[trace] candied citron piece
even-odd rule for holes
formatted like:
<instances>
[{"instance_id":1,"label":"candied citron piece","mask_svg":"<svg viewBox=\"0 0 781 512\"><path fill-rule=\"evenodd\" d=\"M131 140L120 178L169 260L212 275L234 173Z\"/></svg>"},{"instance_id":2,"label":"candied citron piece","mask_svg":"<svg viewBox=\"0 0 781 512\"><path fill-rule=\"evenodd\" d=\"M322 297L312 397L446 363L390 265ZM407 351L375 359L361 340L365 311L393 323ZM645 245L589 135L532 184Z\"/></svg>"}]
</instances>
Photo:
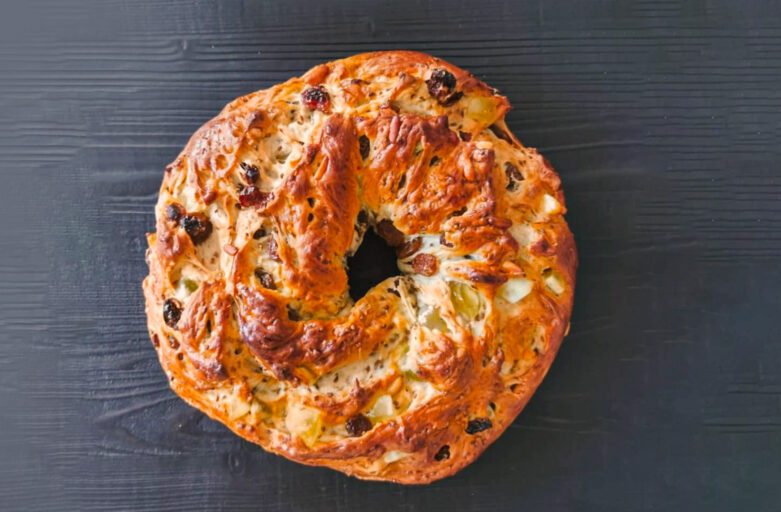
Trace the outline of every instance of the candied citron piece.
<instances>
[{"instance_id":1,"label":"candied citron piece","mask_svg":"<svg viewBox=\"0 0 781 512\"><path fill-rule=\"evenodd\" d=\"M392 399L389 395L382 395L375 401L374 405L370 411L368 411L367 416L374 419L377 419L394 416L395 410Z\"/></svg>"},{"instance_id":2,"label":"candied citron piece","mask_svg":"<svg viewBox=\"0 0 781 512\"><path fill-rule=\"evenodd\" d=\"M409 453L396 450L386 452L383 456L383 459L386 464L390 464L399 460L409 455Z\"/></svg>"},{"instance_id":3,"label":"candied citron piece","mask_svg":"<svg viewBox=\"0 0 781 512\"><path fill-rule=\"evenodd\" d=\"M430 329L439 331L444 332L448 330L448 327L446 323L442 318L439 312L435 307L431 307L424 313L423 318L423 325Z\"/></svg>"},{"instance_id":4,"label":"candied citron piece","mask_svg":"<svg viewBox=\"0 0 781 512\"><path fill-rule=\"evenodd\" d=\"M472 97L467 100L466 112L466 116L481 124L490 124L494 122L497 114L496 109L497 105L496 101L489 97L478 96L476 97Z\"/></svg>"},{"instance_id":5,"label":"candied citron piece","mask_svg":"<svg viewBox=\"0 0 781 512\"><path fill-rule=\"evenodd\" d=\"M545 214L555 214L560 212L562 208L561 205L556 198L548 194L544 194L542 201L542 208Z\"/></svg>"},{"instance_id":6,"label":"candied citron piece","mask_svg":"<svg viewBox=\"0 0 781 512\"><path fill-rule=\"evenodd\" d=\"M406 370L404 373L405 378L414 382L422 382L425 380L419 376L415 371L411 370Z\"/></svg>"},{"instance_id":7,"label":"candied citron piece","mask_svg":"<svg viewBox=\"0 0 781 512\"><path fill-rule=\"evenodd\" d=\"M543 273L543 282L548 289L552 292L557 295L561 295L565 291L565 287L558 276L550 269L546 269Z\"/></svg>"},{"instance_id":8,"label":"candied citron piece","mask_svg":"<svg viewBox=\"0 0 781 512\"><path fill-rule=\"evenodd\" d=\"M247 414L251 412L251 404L248 402L238 397L232 397L232 399L227 402L227 411L229 416L231 420L235 420L242 417Z\"/></svg>"},{"instance_id":9,"label":"candied citron piece","mask_svg":"<svg viewBox=\"0 0 781 512\"><path fill-rule=\"evenodd\" d=\"M175 289L175 296L180 300L184 300L188 297L194 292L198 289L198 282L194 280L186 278L181 278L177 283Z\"/></svg>"},{"instance_id":10,"label":"candied citron piece","mask_svg":"<svg viewBox=\"0 0 781 512\"><path fill-rule=\"evenodd\" d=\"M450 297L456 311L458 313L468 320L474 320L480 312L482 304L482 299L479 293L472 287L464 283L456 281L451 281L448 283L450 290Z\"/></svg>"},{"instance_id":11,"label":"candied citron piece","mask_svg":"<svg viewBox=\"0 0 781 512\"><path fill-rule=\"evenodd\" d=\"M511 278L499 287L498 292L499 296L511 303L516 303L528 295L531 291L533 287L533 282L527 279L518 277L519 278Z\"/></svg>"},{"instance_id":12,"label":"candied citron piece","mask_svg":"<svg viewBox=\"0 0 781 512\"><path fill-rule=\"evenodd\" d=\"M309 447L313 446L317 440L320 434L322 425L322 417L319 410L295 402L289 404L287 410L287 415L285 419L285 424L287 428L291 433L299 438Z\"/></svg>"}]
</instances>

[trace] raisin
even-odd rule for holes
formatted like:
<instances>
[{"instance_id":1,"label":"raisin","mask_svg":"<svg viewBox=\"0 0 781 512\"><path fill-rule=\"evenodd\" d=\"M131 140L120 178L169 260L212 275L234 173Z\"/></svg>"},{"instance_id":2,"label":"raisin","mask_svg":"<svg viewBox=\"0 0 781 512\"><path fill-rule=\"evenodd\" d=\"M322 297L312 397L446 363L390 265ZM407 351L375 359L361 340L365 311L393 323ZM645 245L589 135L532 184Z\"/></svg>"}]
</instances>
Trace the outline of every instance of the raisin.
<instances>
[{"instance_id":1,"label":"raisin","mask_svg":"<svg viewBox=\"0 0 781 512\"><path fill-rule=\"evenodd\" d=\"M182 308L181 304L178 300L171 298L166 299L163 305L163 317L166 324L170 327L174 328L180 319L182 312Z\"/></svg>"},{"instance_id":2,"label":"raisin","mask_svg":"<svg viewBox=\"0 0 781 512\"><path fill-rule=\"evenodd\" d=\"M406 174L402 174L397 187L398 188L395 189L400 190L404 188L406 184L407 176Z\"/></svg>"},{"instance_id":3,"label":"raisin","mask_svg":"<svg viewBox=\"0 0 781 512\"><path fill-rule=\"evenodd\" d=\"M362 159L366 159L368 157L370 150L370 141L366 135L361 135L359 139L359 148Z\"/></svg>"},{"instance_id":4,"label":"raisin","mask_svg":"<svg viewBox=\"0 0 781 512\"><path fill-rule=\"evenodd\" d=\"M367 417L362 414L358 414L346 420L345 427L348 434L352 437L359 437L372 429L372 423Z\"/></svg>"},{"instance_id":5,"label":"raisin","mask_svg":"<svg viewBox=\"0 0 781 512\"><path fill-rule=\"evenodd\" d=\"M383 219L378 223L376 228L379 236L384 239L389 246L394 247L400 246L404 241L404 234L395 227L392 221L388 219Z\"/></svg>"},{"instance_id":6,"label":"raisin","mask_svg":"<svg viewBox=\"0 0 781 512\"><path fill-rule=\"evenodd\" d=\"M425 253L421 253L414 257L411 263L414 270L418 273L425 276L431 276L436 273L438 266L438 259L433 255Z\"/></svg>"},{"instance_id":7,"label":"raisin","mask_svg":"<svg viewBox=\"0 0 781 512\"><path fill-rule=\"evenodd\" d=\"M253 234L253 239L258 240L267 234L264 228L258 228Z\"/></svg>"},{"instance_id":8,"label":"raisin","mask_svg":"<svg viewBox=\"0 0 781 512\"><path fill-rule=\"evenodd\" d=\"M469 421L466 427L465 432L470 435L474 435L475 434L486 430L492 427L492 423L490 419L486 418L476 418Z\"/></svg>"},{"instance_id":9,"label":"raisin","mask_svg":"<svg viewBox=\"0 0 781 512\"><path fill-rule=\"evenodd\" d=\"M242 189L239 195L239 202L242 207L259 206L265 206L270 200L273 194L260 191L256 186L247 186Z\"/></svg>"},{"instance_id":10,"label":"raisin","mask_svg":"<svg viewBox=\"0 0 781 512\"><path fill-rule=\"evenodd\" d=\"M426 82L429 89L435 88L435 90L444 90L448 93L452 92L456 85L456 79L454 75L445 69L437 69L432 72L430 77Z\"/></svg>"},{"instance_id":11,"label":"raisin","mask_svg":"<svg viewBox=\"0 0 781 512\"><path fill-rule=\"evenodd\" d=\"M450 450L449 445L443 445L438 451L435 455L434 458L436 461L440 461L445 460L450 458Z\"/></svg>"},{"instance_id":12,"label":"raisin","mask_svg":"<svg viewBox=\"0 0 781 512\"><path fill-rule=\"evenodd\" d=\"M505 276L482 271L471 268L467 270L467 274L470 281L478 283L495 284L499 284L504 283L507 279Z\"/></svg>"},{"instance_id":13,"label":"raisin","mask_svg":"<svg viewBox=\"0 0 781 512\"><path fill-rule=\"evenodd\" d=\"M442 106L450 106L463 96L463 93L455 91L457 83L455 76L445 69L436 69L431 73L430 77L425 81L430 95L436 99Z\"/></svg>"},{"instance_id":14,"label":"raisin","mask_svg":"<svg viewBox=\"0 0 781 512\"><path fill-rule=\"evenodd\" d=\"M448 218L456 217L464 215L467 211L467 207L463 207L459 209L454 211L449 214L448 213Z\"/></svg>"},{"instance_id":15,"label":"raisin","mask_svg":"<svg viewBox=\"0 0 781 512\"><path fill-rule=\"evenodd\" d=\"M194 244L197 245L207 240L212 232L212 224L208 218L201 214L190 214L181 218L180 225L186 232L189 236Z\"/></svg>"},{"instance_id":16,"label":"raisin","mask_svg":"<svg viewBox=\"0 0 781 512\"><path fill-rule=\"evenodd\" d=\"M287 305L288 320L295 321L301 320L301 316L300 314L296 309L289 305Z\"/></svg>"},{"instance_id":17,"label":"raisin","mask_svg":"<svg viewBox=\"0 0 781 512\"><path fill-rule=\"evenodd\" d=\"M523 181L524 177L517 167L510 162L505 162L504 166L508 184L507 183L506 190L513 190L517 187L517 182Z\"/></svg>"},{"instance_id":18,"label":"raisin","mask_svg":"<svg viewBox=\"0 0 781 512\"><path fill-rule=\"evenodd\" d=\"M448 242L445 233L442 233L440 236L439 243L444 246L451 248L455 246L452 243Z\"/></svg>"},{"instance_id":19,"label":"raisin","mask_svg":"<svg viewBox=\"0 0 781 512\"><path fill-rule=\"evenodd\" d=\"M304 104L307 108L314 110L318 110L325 112L328 110L330 102L330 97L326 90L321 86L314 86L316 87L311 87L302 92L301 97Z\"/></svg>"},{"instance_id":20,"label":"raisin","mask_svg":"<svg viewBox=\"0 0 781 512\"><path fill-rule=\"evenodd\" d=\"M534 254L538 254L545 255L549 256L555 254L555 252L549 241L544 237L542 237L530 247L530 251Z\"/></svg>"},{"instance_id":21,"label":"raisin","mask_svg":"<svg viewBox=\"0 0 781 512\"><path fill-rule=\"evenodd\" d=\"M166 210L166 215L167 219L176 222L178 222L185 213L184 208L179 204L174 202L167 205Z\"/></svg>"},{"instance_id":22,"label":"raisin","mask_svg":"<svg viewBox=\"0 0 781 512\"><path fill-rule=\"evenodd\" d=\"M247 129L261 128L265 116L263 111L258 110L253 112L248 116L247 121Z\"/></svg>"},{"instance_id":23,"label":"raisin","mask_svg":"<svg viewBox=\"0 0 781 512\"><path fill-rule=\"evenodd\" d=\"M440 162L440 158L437 156L433 156L430 161L428 165L432 167L436 165Z\"/></svg>"},{"instance_id":24,"label":"raisin","mask_svg":"<svg viewBox=\"0 0 781 512\"><path fill-rule=\"evenodd\" d=\"M209 188L203 196L203 200L205 204L209 205L216 199L217 195L217 191L213 188Z\"/></svg>"},{"instance_id":25,"label":"raisin","mask_svg":"<svg viewBox=\"0 0 781 512\"><path fill-rule=\"evenodd\" d=\"M417 252L420 248L422 244L421 238L417 237L405 243L397 249L397 255L399 259L404 259L412 255Z\"/></svg>"},{"instance_id":26,"label":"raisin","mask_svg":"<svg viewBox=\"0 0 781 512\"><path fill-rule=\"evenodd\" d=\"M254 272L255 275L258 279L264 288L275 290L276 288L273 278L270 273L266 272L260 268L256 268Z\"/></svg>"},{"instance_id":27,"label":"raisin","mask_svg":"<svg viewBox=\"0 0 781 512\"><path fill-rule=\"evenodd\" d=\"M471 134L467 132L461 131L459 131L459 136L461 140L467 142L471 140Z\"/></svg>"},{"instance_id":28,"label":"raisin","mask_svg":"<svg viewBox=\"0 0 781 512\"><path fill-rule=\"evenodd\" d=\"M254 165L243 162L241 162L240 165L244 172L244 176L246 180L249 184L255 183L259 177L260 173L258 168Z\"/></svg>"}]
</instances>

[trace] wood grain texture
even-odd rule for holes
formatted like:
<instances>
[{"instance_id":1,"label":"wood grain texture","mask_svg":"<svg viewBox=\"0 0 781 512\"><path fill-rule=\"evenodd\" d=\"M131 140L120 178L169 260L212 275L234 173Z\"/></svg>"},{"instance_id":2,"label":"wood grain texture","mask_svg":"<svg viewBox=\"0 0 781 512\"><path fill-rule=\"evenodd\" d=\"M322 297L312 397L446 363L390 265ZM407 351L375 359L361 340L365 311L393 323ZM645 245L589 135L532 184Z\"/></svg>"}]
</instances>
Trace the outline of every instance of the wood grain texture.
<instances>
[{"instance_id":1,"label":"wood grain texture","mask_svg":"<svg viewBox=\"0 0 781 512\"><path fill-rule=\"evenodd\" d=\"M3 510L287 510L372 511L534 510L778 510L781 494L781 347L776 320L781 309L781 180L778 168L781 119L781 10L773 2L712 0L612 1L417 1L377 2L129 0L74 1L6 6L0 18L0 110L5 122L0 123L0 241L0 498ZM289 78L318 63L370 49L416 48L448 59L501 89L514 105L508 123L524 142L543 151L562 175L581 259L572 331L544 384L514 425L478 462L456 476L423 489L364 483L327 470L298 466L241 441L176 398L168 389L146 334L140 282L147 271L142 254L163 167L174 158L192 132L232 98Z\"/></svg>"}]
</instances>

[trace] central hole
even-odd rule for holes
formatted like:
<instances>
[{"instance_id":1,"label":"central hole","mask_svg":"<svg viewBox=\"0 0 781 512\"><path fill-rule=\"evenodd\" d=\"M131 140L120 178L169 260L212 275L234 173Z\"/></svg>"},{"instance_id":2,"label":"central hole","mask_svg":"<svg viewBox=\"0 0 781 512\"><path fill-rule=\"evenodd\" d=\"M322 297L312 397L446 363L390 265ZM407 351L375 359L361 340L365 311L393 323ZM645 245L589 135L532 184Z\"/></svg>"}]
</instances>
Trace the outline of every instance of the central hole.
<instances>
[{"instance_id":1,"label":"central hole","mask_svg":"<svg viewBox=\"0 0 781 512\"><path fill-rule=\"evenodd\" d=\"M372 229L368 229L365 234L363 240L356 253L348 259L348 281L351 297L356 301L364 296L368 290L387 278L399 275L399 270L396 264L396 255L394 249L388 246L385 241L376 234Z\"/></svg>"}]
</instances>

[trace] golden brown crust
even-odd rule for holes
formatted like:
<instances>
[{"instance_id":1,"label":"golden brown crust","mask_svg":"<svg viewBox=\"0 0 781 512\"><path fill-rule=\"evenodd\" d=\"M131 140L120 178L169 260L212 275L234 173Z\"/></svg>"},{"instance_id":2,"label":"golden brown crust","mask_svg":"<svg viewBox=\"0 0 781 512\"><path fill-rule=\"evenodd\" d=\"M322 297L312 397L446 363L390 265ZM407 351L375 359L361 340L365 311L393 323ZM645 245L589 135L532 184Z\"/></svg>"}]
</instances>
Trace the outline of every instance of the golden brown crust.
<instances>
[{"instance_id":1,"label":"golden brown crust","mask_svg":"<svg viewBox=\"0 0 781 512\"><path fill-rule=\"evenodd\" d=\"M149 235L149 274L144 283L149 332L172 387L186 401L266 449L305 464L326 466L365 479L423 484L452 474L473 461L514 420L544 377L567 330L572 305L577 257L573 238L562 216L566 211L560 180L548 162L534 150L523 147L503 122L510 105L505 98L467 72L425 54L399 51L364 54L317 66L299 78L234 100L195 133L179 157L166 169L157 207L156 233ZM397 250L400 276L381 282L354 304L348 292L345 258L354 252L367 228L373 228Z\"/></svg>"}]
</instances>

